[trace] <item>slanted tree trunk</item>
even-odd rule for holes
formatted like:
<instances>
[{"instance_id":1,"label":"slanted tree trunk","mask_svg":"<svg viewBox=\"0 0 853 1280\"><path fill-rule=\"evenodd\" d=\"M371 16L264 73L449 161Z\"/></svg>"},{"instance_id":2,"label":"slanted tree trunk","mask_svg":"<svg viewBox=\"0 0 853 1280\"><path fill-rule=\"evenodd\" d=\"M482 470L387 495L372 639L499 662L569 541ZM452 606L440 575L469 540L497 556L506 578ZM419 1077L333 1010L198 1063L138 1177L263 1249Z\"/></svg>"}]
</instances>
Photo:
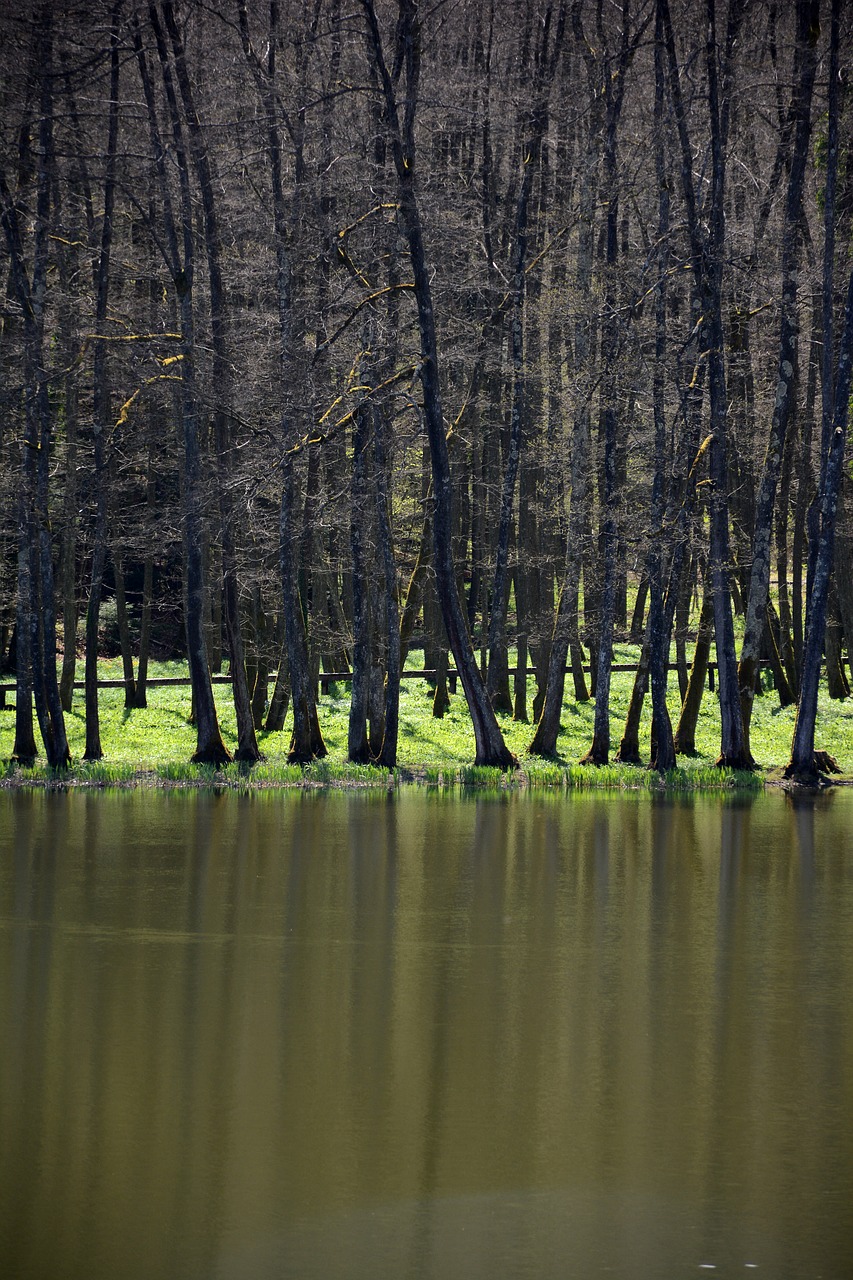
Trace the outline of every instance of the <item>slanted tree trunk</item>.
<instances>
[{"instance_id":1,"label":"slanted tree trunk","mask_svg":"<svg viewBox=\"0 0 853 1280\"><path fill-rule=\"evenodd\" d=\"M722 766L749 768L752 762L745 744L739 698L729 575L729 541L727 403L722 314L722 288L725 223L724 193L729 112L731 56L743 15L743 0L730 0L725 45L722 57L717 43L715 0L707 0L707 36L705 53L710 127L710 189L704 219L697 203L693 174L694 155L689 136L668 0L658 0L667 50L670 87L681 151L681 176L695 284L701 303L703 347L707 352L711 440L709 454L710 505L710 541L709 572L712 580L721 713L721 748L717 763ZM720 87L720 64L724 78Z\"/></svg>"},{"instance_id":2,"label":"slanted tree trunk","mask_svg":"<svg viewBox=\"0 0 853 1280\"><path fill-rule=\"evenodd\" d=\"M824 641L834 545L837 507L844 459L853 354L853 273L851 273L846 303L844 328L839 349L833 418L828 433L829 443L820 498L820 524L814 570L808 604L800 696L790 759L785 771L785 777L803 782L814 782L817 776L815 760L815 733L821 658ZM834 0L833 15L839 0Z\"/></svg>"},{"instance_id":3,"label":"slanted tree trunk","mask_svg":"<svg viewBox=\"0 0 853 1280\"><path fill-rule=\"evenodd\" d=\"M782 656L783 638L779 618L772 600L768 600L766 615L766 625L764 642L765 652L769 660L773 679L778 694L781 707L792 705L796 699L789 682Z\"/></svg>"},{"instance_id":4,"label":"slanted tree trunk","mask_svg":"<svg viewBox=\"0 0 853 1280\"><path fill-rule=\"evenodd\" d=\"M713 631L713 591L710 576L706 575L696 643L686 692L674 738L674 747L676 754L695 755L695 733L707 675Z\"/></svg>"},{"instance_id":5,"label":"slanted tree trunk","mask_svg":"<svg viewBox=\"0 0 853 1280\"><path fill-rule=\"evenodd\" d=\"M201 195L205 244L210 292L211 330L213 354L213 433L216 451L221 533L222 575L222 600L230 661L230 671L237 724L238 742L235 759L252 764L260 759L246 671L239 608L232 491L232 429L230 415L232 391L228 351L226 302L221 263L221 237L212 166L196 106L183 43L171 0L162 0L163 15L170 38L176 74L189 136L190 151Z\"/></svg>"},{"instance_id":6,"label":"slanted tree trunk","mask_svg":"<svg viewBox=\"0 0 853 1280\"><path fill-rule=\"evenodd\" d=\"M750 756L749 731L761 643L765 626L771 562L771 537L777 486L795 397L799 323L797 297L804 187L811 129L811 101L817 62L817 39L819 31L819 0L797 0L797 74L791 111L795 124L793 150L791 155L782 250L781 317L776 393L768 443L756 506L748 600L745 612L744 634L738 671L745 753Z\"/></svg>"},{"instance_id":7,"label":"slanted tree trunk","mask_svg":"<svg viewBox=\"0 0 853 1280\"><path fill-rule=\"evenodd\" d=\"M433 522L433 557L438 595L446 630L471 714L476 744L475 764L511 768L517 763L505 744L477 665L457 587L452 555L451 479L441 404L437 344L431 287L415 186L414 120L420 68L420 37L417 13L412 0L400 0L398 35L405 68L405 113L401 125L394 83L385 61L377 17L372 0L361 0L368 23L369 45L380 76L398 183L401 219L407 241L414 280L421 345L421 380L430 453L434 499Z\"/></svg>"},{"instance_id":8,"label":"slanted tree trunk","mask_svg":"<svg viewBox=\"0 0 853 1280\"><path fill-rule=\"evenodd\" d=\"M653 378L653 408L655 435L655 466L652 490L652 534L648 568L648 577L651 600L649 614L649 658L652 686L652 764L661 774L675 766L675 753L671 723L666 702L668 653L674 606L666 617L663 596L663 524L666 500L664 481L666 470L666 452L665 381L668 253L667 245L670 223L670 207L664 135L665 64L662 17L659 9L656 14L655 43L655 134L656 175L659 193L658 240L660 247L659 283L656 294L655 335L655 364ZM675 573L671 574L672 607L675 601L685 545L681 539L674 557Z\"/></svg>"},{"instance_id":9,"label":"slanted tree trunk","mask_svg":"<svg viewBox=\"0 0 853 1280\"><path fill-rule=\"evenodd\" d=\"M276 252L279 335L278 361L282 400L280 436L283 453L281 464L281 498L279 516L279 559L282 582L282 607L291 689L293 729L288 755L290 762L305 763L327 754L317 714L316 683L312 677L305 620L300 599L295 551L299 534L295 488L293 431L291 400L295 361L292 306L293 284L288 245L288 222L283 179L282 153L276 92L276 54L279 38L277 5L270 9L270 25L266 66L261 62L251 45L245 0L239 0L238 13L243 50L258 90L265 116L267 154L270 168Z\"/></svg>"},{"instance_id":10,"label":"slanted tree trunk","mask_svg":"<svg viewBox=\"0 0 853 1280\"><path fill-rule=\"evenodd\" d=\"M596 684L593 741L581 764L603 765L608 762L610 750L610 692L614 617L616 608L618 539L616 507L617 501L617 453L618 393L615 363L620 343L617 314L617 285L616 274L618 221L617 142L627 71L633 52L629 37L627 6L624 11L620 48L613 66L609 54L605 59L603 79L606 107L603 166L606 191L606 250L604 312L602 335L602 374L603 468L601 498L601 550L602 576L598 623L598 652L591 657L596 666Z\"/></svg>"},{"instance_id":11,"label":"slanted tree trunk","mask_svg":"<svg viewBox=\"0 0 853 1280\"><path fill-rule=\"evenodd\" d=\"M286 641L282 646L276 678L267 714L265 725L266 732L280 732L283 728L290 695L289 671Z\"/></svg>"},{"instance_id":12,"label":"slanted tree trunk","mask_svg":"<svg viewBox=\"0 0 853 1280\"><path fill-rule=\"evenodd\" d=\"M408 583L400 623L400 654L401 670L405 664L418 615L422 604L431 566L433 538L432 517L432 488L430 483L424 502L425 511L420 539L414 565Z\"/></svg>"},{"instance_id":13,"label":"slanted tree trunk","mask_svg":"<svg viewBox=\"0 0 853 1280\"><path fill-rule=\"evenodd\" d=\"M833 305L836 198L839 138L839 95L838 90L841 0L832 0L831 11L826 181L824 203L823 337L821 465L818 524L807 596L807 610L800 693L790 759L785 772L791 780L812 783L817 781L818 771L815 759L815 735L821 656L824 640L835 536L837 509L843 472L853 355L853 271L849 277L843 327L833 378Z\"/></svg>"},{"instance_id":14,"label":"slanted tree trunk","mask_svg":"<svg viewBox=\"0 0 853 1280\"><path fill-rule=\"evenodd\" d=\"M523 129L522 162L523 168L515 216L512 259L512 306L510 326L512 381L512 401L508 447L502 488L495 568L492 586L489 625L489 659L488 692L494 702L498 694L504 672L502 656L506 649L506 611L508 596L508 558L516 485L521 457L526 413L527 369L525 361L524 316L529 209L534 180L539 166L543 137L548 125L548 106L551 86L562 46L566 13L562 5L557 19L553 41L549 44L551 12L543 23L536 49L532 109Z\"/></svg>"},{"instance_id":15,"label":"slanted tree trunk","mask_svg":"<svg viewBox=\"0 0 853 1280\"><path fill-rule=\"evenodd\" d=\"M134 26L136 56L146 102L151 145L160 184L167 257L175 287L181 330L180 353L180 403L183 456L182 524L186 568L186 600L185 621L188 658L197 741L193 762L220 764L232 759L221 738L212 687L205 631L205 585L203 555L202 493L203 481L198 422L198 401L195 370L195 322L192 293L194 269L194 230L188 166L182 126L164 35L154 3L149 6L149 19L155 39L169 112L180 191L180 221L182 250L179 246L177 225L173 213L155 101L139 25Z\"/></svg>"},{"instance_id":16,"label":"slanted tree trunk","mask_svg":"<svg viewBox=\"0 0 853 1280\"><path fill-rule=\"evenodd\" d=\"M645 629L646 606L648 598L649 579L647 570L644 566L638 586L631 618L630 637L632 643L639 643L643 640Z\"/></svg>"},{"instance_id":17,"label":"slanted tree trunk","mask_svg":"<svg viewBox=\"0 0 853 1280\"><path fill-rule=\"evenodd\" d=\"M566 657L571 650L575 700L586 701L589 695L584 675L578 620L581 571L584 563L585 541L589 523L591 454L590 401L596 380L592 368L595 333L592 287L595 241L595 212L599 186L599 161L602 145L604 96L594 79L591 85L589 120L580 185L578 242L574 283L577 300L574 327L574 361L580 383L572 433L571 458L571 495L563 586L560 592L550 649L547 681L541 714L529 750L534 754L549 757L555 755L565 684ZM587 615L590 600L588 592L584 608Z\"/></svg>"}]
</instances>

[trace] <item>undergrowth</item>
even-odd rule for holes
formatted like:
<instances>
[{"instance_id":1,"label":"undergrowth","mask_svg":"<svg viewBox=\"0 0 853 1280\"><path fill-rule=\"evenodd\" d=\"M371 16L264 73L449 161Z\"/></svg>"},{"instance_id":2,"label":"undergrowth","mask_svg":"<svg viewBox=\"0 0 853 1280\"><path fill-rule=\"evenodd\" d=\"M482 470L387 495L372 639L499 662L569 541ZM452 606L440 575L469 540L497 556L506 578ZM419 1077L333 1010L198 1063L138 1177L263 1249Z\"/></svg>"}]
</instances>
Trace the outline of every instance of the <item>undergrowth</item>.
<instances>
[{"instance_id":1,"label":"undergrowth","mask_svg":"<svg viewBox=\"0 0 853 1280\"><path fill-rule=\"evenodd\" d=\"M267 787L342 785L378 789L414 780L432 789L458 788L479 793L523 789L560 791L608 788L676 791L753 789L762 785L766 771L783 766L789 755L795 708L781 709L773 691L755 699L752 724L752 748L760 770L744 774L716 768L720 732L718 698L706 690L697 725L695 757L679 759L678 767L663 777L647 768L617 764L591 768L577 763L592 741L594 702L574 702L567 683L556 759L544 760L528 755L533 725L499 716L506 743L519 759L520 769L509 773L473 766L474 745L472 728L461 687L441 720L432 716L433 689L418 679L402 683L397 769L393 775L378 767L353 765L345 759L349 708L348 687L339 685L319 700L320 721L329 755L303 768L287 762L291 728L289 716L283 732L257 734L264 759L252 768L237 763L220 768L189 763L196 746L194 727L189 723L190 695L189 686L149 687L147 709L125 709L122 689L102 689L100 702L103 761L82 763L86 728L82 691L75 691L74 706L65 719L74 766L55 775L40 758L32 770L10 763L0 763L0 784L107 786L147 785L206 786L244 791ZM834 703L821 691L817 743L836 757L845 773L853 767L853 699ZM611 690L611 751L617 750L631 691L632 673L614 672ZM236 726L229 685L213 686L223 738L230 750L236 749ZM0 711L0 761L9 762L14 738L14 706ZM640 734L640 756L649 759L650 711L647 698ZM177 663L153 664L151 675L174 675L186 670ZM636 660L636 648L619 644L613 657L618 663ZM678 690L674 672L670 680L670 712L675 724L678 713ZM532 707L536 681L528 680L528 706ZM116 663L102 663L103 676L113 676Z\"/></svg>"}]
</instances>

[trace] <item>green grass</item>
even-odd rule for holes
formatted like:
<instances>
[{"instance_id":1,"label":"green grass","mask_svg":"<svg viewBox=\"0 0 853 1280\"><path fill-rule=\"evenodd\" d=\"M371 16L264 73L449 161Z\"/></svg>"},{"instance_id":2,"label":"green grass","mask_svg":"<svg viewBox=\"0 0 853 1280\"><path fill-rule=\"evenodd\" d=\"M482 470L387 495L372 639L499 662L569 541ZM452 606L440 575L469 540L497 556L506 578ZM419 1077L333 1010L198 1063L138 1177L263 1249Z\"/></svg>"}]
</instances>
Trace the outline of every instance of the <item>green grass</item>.
<instances>
[{"instance_id":1,"label":"green grass","mask_svg":"<svg viewBox=\"0 0 853 1280\"><path fill-rule=\"evenodd\" d=\"M683 759L665 779L643 767L613 764L594 769L577 763L592 741L594 703L574 703L570 678L567 682L556 761L543 761L527 754L533 725L499 717L507 744L518 757L522 769L512 775L473 767L474 738L461 687L441 720L432 716L432 691L422 680L404 680L401 694L398 768L390 783L416 780L430 787L458 787L478 793L528 787L542 791L598 788L696 790L759 786L767 772L783 766L789 755L795 708L781 709L773 690L755 699L752 729L752 751L761 768L759 774L739 775L713 767L719 748L719 714L716 696L706 691L697 726L697 756ZM220 770L188 763L195 749L194 729L188 722L190 699L189 686L149 688L147 710L125 710L122 689L102 690L100 702L103 761L84 764L85 724L82 691L77 691L66 723L74 766L70 772L56 777L40 763L31 771L0 764L0 784L65 782L90 787L136 784L217 786L243 790L265 787L348 785L375 789L389 786L387 771L347 763L348 688L339 686L320 699L320 719L329 756L303 769L286 763L290 732L289 716L282 733L258 734L265 760L251 770L237 763ZM822 690L816 744L834 754L847 775L853 768L853 699L834 703ZM611 747L614 754L621 737L633 679L631 673L614 673L611 691ZM229 685L213 686L224 740L231 750L236 747L236 727ZM14 737L14 707L0 712L0 761L9 761ZM649 759L650 702L647 697L640 734L641 756ZM151 676L185 674L185 664L154 664ZM637 649L629 645L616 645L615 662L636 661ZM670 674L670 709L674 724L678 714L677 679ZM121 674L117 661L101 663L104 678ZM528 680L528 706L532 708L536 682Z\"/></svg>"}]
</instances>

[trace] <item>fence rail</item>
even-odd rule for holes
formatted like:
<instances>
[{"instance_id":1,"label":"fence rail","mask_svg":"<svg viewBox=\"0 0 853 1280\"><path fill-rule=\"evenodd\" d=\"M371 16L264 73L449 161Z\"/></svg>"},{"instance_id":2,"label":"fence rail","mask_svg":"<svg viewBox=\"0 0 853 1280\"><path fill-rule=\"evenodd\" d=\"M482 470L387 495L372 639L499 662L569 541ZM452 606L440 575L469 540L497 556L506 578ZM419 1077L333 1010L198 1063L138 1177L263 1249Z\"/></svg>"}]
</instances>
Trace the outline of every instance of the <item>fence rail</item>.
<instances>
[{"instance_id":1,"label":"fence rail","mask_svg":"<svg viewBox=\"0 0 853 1280\"><path fill-rule=\"evenodd\" d=\"M352 679L351 671L325 672L318 673L317 681L321 694L327 695L332 684L348 682ZM191 682L189 676L171 677L149 677L146 681L146 688L177 686L189 686ZM438 673L436 669L407 669L401 672L401 679L436 680ZM7 710L6 693L15 693L17 688L15 680L0 682L0 710ZM98 688L125 688L125 679L112 678L98 680ZM451 693L456 693L459 674L456 668L448 668L446 674ZM638 663L613 663L610 669L614 672L637 672ZM707 668L708 688L713 692L715 687L716 661L709 661ZM231 684L230 675L214 674L210 677L214 684ZM73 689L85 689L85 680L74 680ZM528 666L525 673L531 677L536 677L536 667ZM509 667L508 674L515 677L518 673L518 667ZM763 661L759 664L762 669L771 669L770 661ZM267 683L274 684L276 677L275 672L270 672ZM567 665L563 672L567 675L572 674L573 667ZM592 669L587 662L582 669L588 675ZM668 672L677 668L674 662L667 665Z\"/></svg>"}]
</instances>

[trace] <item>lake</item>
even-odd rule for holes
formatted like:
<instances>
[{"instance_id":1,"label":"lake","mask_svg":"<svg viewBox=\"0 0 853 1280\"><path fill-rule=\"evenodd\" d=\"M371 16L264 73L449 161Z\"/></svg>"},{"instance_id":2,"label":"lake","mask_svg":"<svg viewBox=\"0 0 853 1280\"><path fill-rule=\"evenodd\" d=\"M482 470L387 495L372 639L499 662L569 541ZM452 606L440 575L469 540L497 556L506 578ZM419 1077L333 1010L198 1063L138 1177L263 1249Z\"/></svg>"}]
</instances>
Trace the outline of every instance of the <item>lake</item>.
<instances>
[{"instance_id":1,"label":"lake","mask_svg":"<svg viewBox=\"0 0 853 1280\"><path fill-rule=\"evenodd\" d=\"M782 795L666 800L639 793L472 798L405 790L400 793L261 793L245 797L174 792L0 794L0 1275L9 1280L216 1280L419 1278L755 1277L838 1280L853 1274L853 793L841 791L796 803Z\"/></svg>"}]
</instances>

